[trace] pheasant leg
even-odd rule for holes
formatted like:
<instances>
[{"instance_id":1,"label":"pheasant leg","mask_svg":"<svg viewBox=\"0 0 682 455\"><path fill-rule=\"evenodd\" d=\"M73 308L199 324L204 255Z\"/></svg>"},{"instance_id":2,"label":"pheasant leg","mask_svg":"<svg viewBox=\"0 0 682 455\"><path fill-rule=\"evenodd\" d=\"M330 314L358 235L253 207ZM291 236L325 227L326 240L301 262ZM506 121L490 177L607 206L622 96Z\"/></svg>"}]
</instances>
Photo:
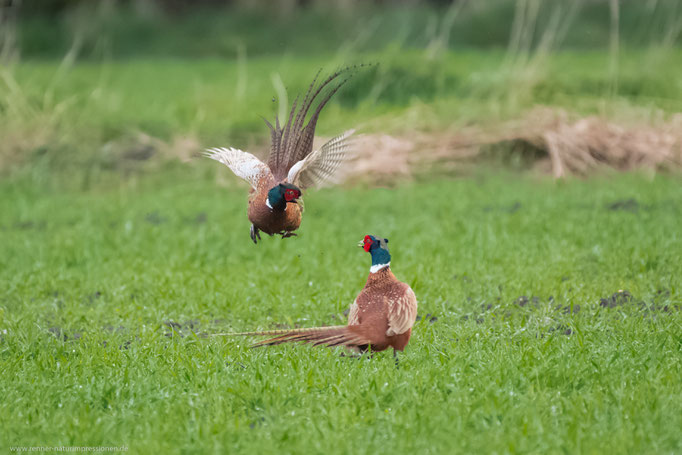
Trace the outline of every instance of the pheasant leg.
<instances>
[{"instance_id":1,"label":"pheasant leg","mask_svg":"<svg viewBox=\"0 0 682 455\"><path fill-rule=\"evenodd\" d=\"M250 236L252 240L256 245L261 238L260 236L259 229L252 224L250 230Z\"/></svg>"}]
</instances>

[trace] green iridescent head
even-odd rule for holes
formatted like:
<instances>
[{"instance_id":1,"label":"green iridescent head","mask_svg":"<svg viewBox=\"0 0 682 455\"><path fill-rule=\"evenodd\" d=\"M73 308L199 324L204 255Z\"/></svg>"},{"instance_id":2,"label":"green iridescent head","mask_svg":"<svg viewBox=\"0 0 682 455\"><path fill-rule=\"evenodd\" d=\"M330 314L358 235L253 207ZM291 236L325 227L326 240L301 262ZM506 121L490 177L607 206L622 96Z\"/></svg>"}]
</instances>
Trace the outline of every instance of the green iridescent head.
<instances>
[{"instance_id":1,"label":"green iridescent head","mask_svg":"<svg viewBox=\"0 0 682 455\"><path fill-rule=\"evenodd\" d=\"M300 198L302 193L298 187L292 184L286 183L282 183L269 190L267 202L270 207L274 210L284 210L288 202L296 203L298 198Z\"/></svg>"}]
</instances>

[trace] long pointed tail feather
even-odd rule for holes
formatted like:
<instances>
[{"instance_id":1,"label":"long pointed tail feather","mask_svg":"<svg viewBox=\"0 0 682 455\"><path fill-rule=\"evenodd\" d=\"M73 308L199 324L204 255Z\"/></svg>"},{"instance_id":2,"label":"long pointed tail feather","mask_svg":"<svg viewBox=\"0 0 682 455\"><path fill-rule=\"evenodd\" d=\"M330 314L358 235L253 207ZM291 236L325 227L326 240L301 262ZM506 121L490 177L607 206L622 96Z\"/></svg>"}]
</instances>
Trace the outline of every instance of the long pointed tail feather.
<instances>
[{"instance_id":1,"label":"long pointed tail feather","mask_svg":"<svg viewBox=\"0 0 682 455\"><path fill-rule=\"evenodd\" d=\"M319 70L308 89L302 101L298 104L299 97L293 102L288 118L282 129L277 122L275 126L266 121L271 133L271 151L267 162L276 180L284 179L292 166L312 153L312 148L315 130L318 119L322 110L338 90L360 69L372 65L360 64L339 69L318 84ZM312 113L306 125L306 118L312 109ZM312 108L317 101L317 107ZM337 79L346 76L341 80Z\"/></svg>"},{"instance_id":2,"label":"long pointed tail feather","mask_svg":"<svg viewBox=\"0 0 682 455\"><path fill-rule=\"evenodd\" d=\"M211 334L211 336L223 336L227 337L240 336L267 336L280 335L296 331L305 331L311 329L305 328L299 329L281 329L265 331L255 331L239 332L235 332L219 333Z\"/></svg>"},{"instance_id":3,"label":"long pointed tail feather","mask_svg":"<svg viewBox=\"0 0 682 455\"><path fill-rule=\"evenodd\" d=\"M336 326L281 330L247 332L225 333L214 334L213 336L265 336L274 337L254 344L250 347L257 347L275 345L290 342L296 342L311 343L315 346L321 345L332 346L359 346L371 343L362 333L360 326L348 326L342 325Z\"/></svg>"}]
</instances>

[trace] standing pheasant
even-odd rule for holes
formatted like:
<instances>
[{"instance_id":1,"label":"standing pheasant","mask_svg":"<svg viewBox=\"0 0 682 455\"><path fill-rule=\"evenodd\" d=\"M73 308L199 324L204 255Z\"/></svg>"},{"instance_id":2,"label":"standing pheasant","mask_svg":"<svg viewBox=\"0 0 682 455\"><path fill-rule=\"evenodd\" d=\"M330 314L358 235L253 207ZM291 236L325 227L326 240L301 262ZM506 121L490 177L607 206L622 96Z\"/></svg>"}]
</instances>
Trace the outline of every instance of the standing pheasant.
<instances>
[{"instance_id":1,"label":"standing pheasant","mask_svg":"<svg viewBox=\"0 0 682 455\"><path fill-rule=\"evenodd\" d=\"M417 302L415 294L409 285L398 280L390 270L391 257L387 247L388 239L368 235L358 244L371 254L372 264L366 284L350 308L348 319L348 325L301 329L235 333L226 335L259 336L276 336L252 346L257 347L298 341L318 345L337 346L342 345L361 352L368 350L383 351L392 346L395 352L404 350L410 339L412 327L416 319L417 311Z\"/></svg>"},{"instance_id":2,"label":"standing pheasant","mask_svg":"<svg viewBox=\"0 0 682 455\"><path fill-rule=\"evenodd\" d=\"M347 131L324 144L319 150L313 151L314 132L321 111L334 94L347 82L350 76L339 81L339 76L350 73L350 67L333 74L316 87L317 75L311 84L297 112L296 109L298 98L294 101L286 124L282 129L277 117L274 126L265 120L271 132L271 150L266 164L251 154L234 148L215 148L207 150L206 156L227 165L235 174L251 184L248 211L248 217L251 222L250 235L255 244L260 240L260 230L270 235L279 234L284 238L296 235L294 231L300 226L302 214L302 190L331 180L340 166L350 155L350 137L354 131ZM319 101L308 122L304 125L308 113L317 98Z\"/></svg>"}]
</instances>

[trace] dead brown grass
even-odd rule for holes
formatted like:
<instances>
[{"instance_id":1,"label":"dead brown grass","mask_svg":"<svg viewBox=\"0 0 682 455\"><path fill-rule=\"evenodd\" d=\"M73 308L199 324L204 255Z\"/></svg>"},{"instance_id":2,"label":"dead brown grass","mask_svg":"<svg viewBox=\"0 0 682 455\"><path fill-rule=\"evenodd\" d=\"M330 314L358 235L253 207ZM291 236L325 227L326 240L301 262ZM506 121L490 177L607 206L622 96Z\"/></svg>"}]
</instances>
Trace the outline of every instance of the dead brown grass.
<instances>
[{"instance_id":1,"label":"dead brown grass","mask_svg":"<svg viewBox=\"0 0 682 455\"><path fill-rule=\"evenodd\" d=\"M382 180L392 176L410 176L421 167L432 168L436 166L449 169L468 166L481 160L483 151L493 146L501 153L508 153L522 143L529 152L528 161L536 168L550 172L557 178L569 175L587 175L606 169L625 171L644 169L655 171L670 171L682 169L682 114L677 114L667 121L655 123L621 123L596 116L581 118L562 111L546 109L537 109L520 120L485 129L469 128L446 134L432 134L414 133L400 137L396 137L383 134L367 134L359 138L360 153L349 174L353 176L371 175Z\"/></svg>"},{"instance_id":2,"label":"dead brown grass","mask_svg":"<svg viewBox=\"0 0 682 455\"><path fill-rule=\"evenodd\" d=\"M585 175L606 168L627 171L638 169L661 170L681 169L682 165L682 114L677 114L668 121L656 124L624 124L597 117L571 119L567 113L560 111L541 110L532 113L521 126L508 134L510 139L524 140L541 150L545 151L551 164L551 172L556 178L570 174Z\"/></svg>"}]
</instances>

